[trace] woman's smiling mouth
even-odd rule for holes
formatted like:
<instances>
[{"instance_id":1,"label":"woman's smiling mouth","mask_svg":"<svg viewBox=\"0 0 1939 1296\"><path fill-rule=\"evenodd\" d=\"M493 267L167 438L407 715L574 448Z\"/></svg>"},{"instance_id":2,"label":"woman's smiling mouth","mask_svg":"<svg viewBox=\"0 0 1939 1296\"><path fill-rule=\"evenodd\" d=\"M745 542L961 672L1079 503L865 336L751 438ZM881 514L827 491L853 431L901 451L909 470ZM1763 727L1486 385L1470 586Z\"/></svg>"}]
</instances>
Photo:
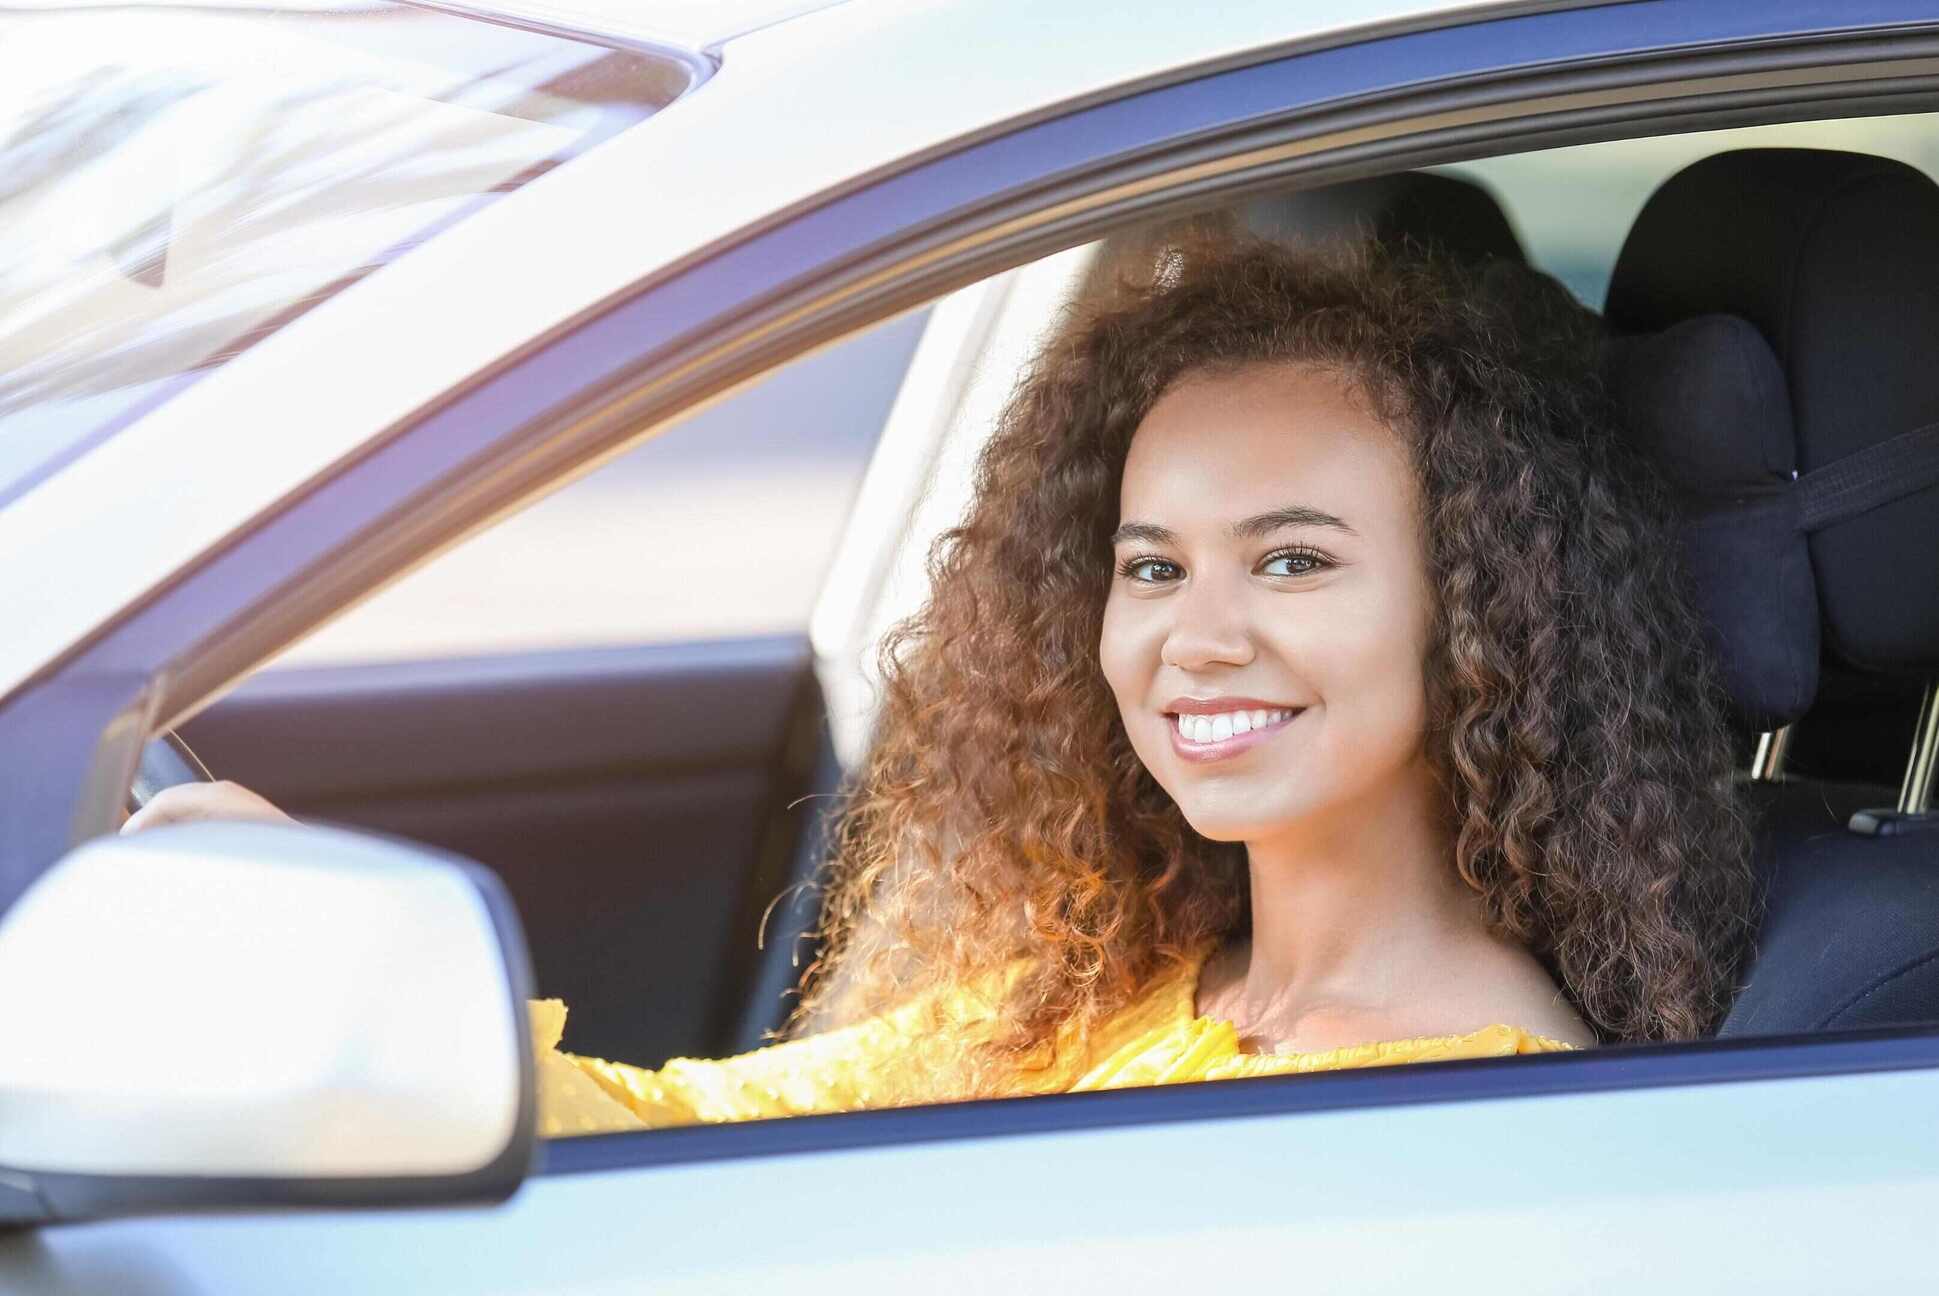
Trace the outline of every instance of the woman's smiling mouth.
<instances>
[{"instance_id":1,"label":"woman's smiling mouth","mask_svg":"<svg viewBox=\"0 0 1939 1296\"><path fill-rule=\"evenodd\" d=\"M1305 708L1270 705L1239 698L1206 700L1177 699L1165 713L1174 751L1185 760L1201 762L1217 761L1236 756L1268 739L1287 726Z\"/></svg>"}]
</instances>

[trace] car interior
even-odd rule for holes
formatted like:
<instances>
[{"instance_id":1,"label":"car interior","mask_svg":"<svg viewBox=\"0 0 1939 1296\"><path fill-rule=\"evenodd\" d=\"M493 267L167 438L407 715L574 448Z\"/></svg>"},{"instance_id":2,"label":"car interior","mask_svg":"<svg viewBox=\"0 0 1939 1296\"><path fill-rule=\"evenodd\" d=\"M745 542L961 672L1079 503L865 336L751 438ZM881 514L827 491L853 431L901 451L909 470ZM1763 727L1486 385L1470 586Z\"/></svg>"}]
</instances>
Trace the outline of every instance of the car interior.
<instances>
[{"instance_id":1,"label":"car interior","mask_svg":"<svg viewBox=\"0 0 1939 1296\"><path fill-rule=\"evenodd\" d=\"M1679 510L1678 545L1733 711L1767 906L1755 960L1720 1035L1761 1035L1939 1022L1939 815L1924 807L1939 733L1932 682L1939 677L1939 365L1939 188L1921 169L1884 156L1820 148L1725 148L1663 177L1622 240L1599 307L1607 329L1607 377L1637 449L1659 467ZM813 882L845 768L830 720L831 679L805 632L728 639L264 671L183 726L182 738L218 777L237 778L296 815L405 835L485 861L505 880L525 925L540 992L571 1004L566 1048L645 1064L754 1048L783 1025L816 919ZM1248 199L1231 209L1250 228L1273 237L1409 240L1477 261L1530 258L1515 211L1478 179L1421 170ZM1152 231L1139 227L1109 237L1088 263L1093 286L1117 256L1144 254ZM899 531L889 542L907 551L926 539Z\"/></svg>"}]
</instances>

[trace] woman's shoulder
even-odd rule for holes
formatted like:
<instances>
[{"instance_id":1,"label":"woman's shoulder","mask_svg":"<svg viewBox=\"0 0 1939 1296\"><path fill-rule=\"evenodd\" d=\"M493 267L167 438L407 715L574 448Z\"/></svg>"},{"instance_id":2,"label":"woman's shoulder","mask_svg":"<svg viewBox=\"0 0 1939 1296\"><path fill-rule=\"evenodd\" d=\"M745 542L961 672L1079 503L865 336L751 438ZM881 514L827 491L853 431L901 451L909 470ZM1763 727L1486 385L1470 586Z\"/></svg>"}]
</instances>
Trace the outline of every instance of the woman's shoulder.
<instances>
[{"instance_id":1,"label":"woman's shoulder","mask_svg":"<svg viewBox=\"0 0 1939 1296\"><path fill-rule=\"evenodd\" d=\"M1490 1028L1519 1031L1531 1039L1540 1039L1571 1048L1592 1048L1599 1042L1594 1032L1572 1006L1558 982L1533 954L1510 942L1492 937L1464 970L1464 975L1449 978L1436 1012L1451 1023L1482 1024L1514 1023Z\"/></svg>"}]
</instances>

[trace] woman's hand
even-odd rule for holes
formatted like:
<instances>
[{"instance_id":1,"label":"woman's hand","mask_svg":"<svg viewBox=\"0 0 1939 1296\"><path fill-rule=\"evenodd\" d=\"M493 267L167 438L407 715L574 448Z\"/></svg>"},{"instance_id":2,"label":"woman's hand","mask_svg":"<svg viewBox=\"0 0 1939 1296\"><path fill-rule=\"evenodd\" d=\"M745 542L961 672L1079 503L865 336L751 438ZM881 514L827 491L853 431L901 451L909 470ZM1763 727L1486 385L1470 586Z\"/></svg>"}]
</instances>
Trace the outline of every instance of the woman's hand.
<instances>
[{"instance_id":1,"label":"woman's hand","mask_svg":"<svg viewBox=\"0 0 1939 1296\"><path fill-rule=\"evenodd\" d=\"M127 834L166 824L211 820L234 820L291 823L295 821L265 798L233 782L218 782L184 784L163 789L121 826L120 833Z\"/></svg>"}]
</instances>

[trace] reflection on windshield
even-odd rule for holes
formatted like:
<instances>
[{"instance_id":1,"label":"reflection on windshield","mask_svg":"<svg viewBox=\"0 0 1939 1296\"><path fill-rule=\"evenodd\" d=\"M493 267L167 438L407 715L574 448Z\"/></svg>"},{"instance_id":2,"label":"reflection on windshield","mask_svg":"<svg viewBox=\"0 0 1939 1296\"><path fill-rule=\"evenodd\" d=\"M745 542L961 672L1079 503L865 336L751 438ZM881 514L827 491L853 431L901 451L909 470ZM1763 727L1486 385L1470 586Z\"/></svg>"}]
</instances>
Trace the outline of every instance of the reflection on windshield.
<instances>
[{"instance_id":1,"label":"reflection on windshield","mask_svg":"<svg viewBox=\"0 0 1939 1296\"><path fill-rule=\"evenodd\" d=\"M90 434L160 399L472 210L669 101L688 84L686 69L672 62L386 3L344 3L300 11L178 6L0 13L0 386L0 500Z\"/></svg>"}]
</instances>

